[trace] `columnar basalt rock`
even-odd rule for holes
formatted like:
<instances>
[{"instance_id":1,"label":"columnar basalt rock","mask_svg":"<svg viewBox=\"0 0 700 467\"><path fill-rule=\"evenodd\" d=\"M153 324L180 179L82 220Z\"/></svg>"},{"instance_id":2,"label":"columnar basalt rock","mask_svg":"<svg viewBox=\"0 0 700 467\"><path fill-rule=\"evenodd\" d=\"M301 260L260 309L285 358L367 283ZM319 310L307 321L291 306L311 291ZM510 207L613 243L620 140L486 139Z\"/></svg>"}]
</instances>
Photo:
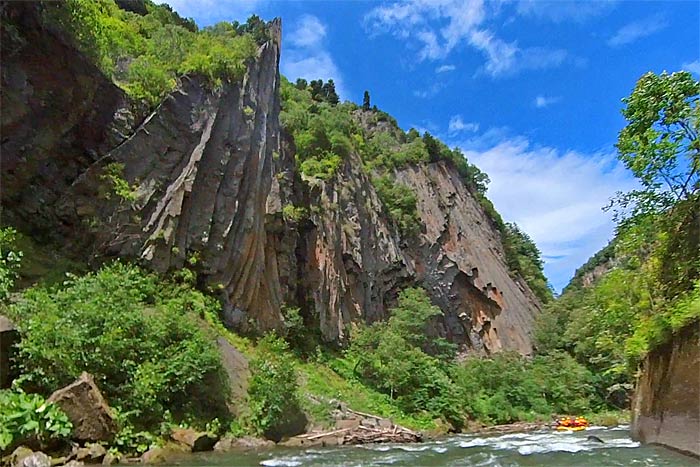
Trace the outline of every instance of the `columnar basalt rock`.
<instances>
[{"instance_id":1,"label":"columnar basalt rock","mask_svg":"<svg viewBox=\"0 0 700 467\"><path fill-rule=\"evenodd\" d=\"M11 7L28 14L27 27L34 47L3 58L3 136L3 208L8 220L28 231L45 233L73 255L92 258L119 257L138 261L161 273L187 267L196 273L199 285L221 296L225 325L239 329L263 331L282 327L284 306L299 307L307 325L315 327L326 342L345 343L354 324L385 319L401 288L422 285L444 313L428 330L432 335L449 337L466 352L490 353L506 348L530 354L532 321L540 306L522 279L511 277L505 264L502 242L496 228L450 164L443 162L411 166L392 173L395 181L411 187L416 194L422 231L413 238L402 238L379 198L358 153L350 152L333 178L303 180L296 167L294 140L280 127L280 82L279 69L281 26L277 19L269 25L271 38L261 46L241 80L213 87L200 76L182 76L179 85L151 114L141 118L138 109L124 93L59 36L32 23L33 5ZM353 115L359 125L366 128L373 119L358 109ZM387 121L366 130L401 132Z\"/></svg>"},{"instance_id":2,"label":"columnar basalt rock","mask_svg":"<svg viewBox=\"0 0 700 467\"><path fill-rule=\"evenodd\" d=\"M631 430L633 438L643 442L661 444L700 457L700 324L696 322L687 326L665 344L651 351L645 359L641 375L636 386L632 407L632 421Z\"/></svg>"}]
</instances>

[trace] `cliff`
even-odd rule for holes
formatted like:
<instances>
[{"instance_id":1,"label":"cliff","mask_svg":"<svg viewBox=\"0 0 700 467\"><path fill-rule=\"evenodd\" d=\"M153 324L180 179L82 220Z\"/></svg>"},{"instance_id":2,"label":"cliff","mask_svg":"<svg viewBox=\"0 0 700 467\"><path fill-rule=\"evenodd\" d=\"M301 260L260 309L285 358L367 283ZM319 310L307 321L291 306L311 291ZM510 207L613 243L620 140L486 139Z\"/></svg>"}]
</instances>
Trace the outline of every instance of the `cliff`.
<instances>
[{"instance_id":1,"label":"cliff","mask_svg":"<svg viewBox=\"0 0 700 467\"><path fill-rule=\"evenodd\" d=\"M285 306L298 306L306 324L316 329L326 342L345 343L354 323L382 320L402 287L422 285L444 313L429 331L459 344L462 351L485 353L508 349L530 354L532 323L540 304L524 282L509 273L499 232L452 165L444 161L411 165L392 171L392 178L414 190L422 229L415 239L405 240L389 218L359 154L351 152L331 179L321 180L302 176L295 163L295 142L280 126L280 21L269 24L271 38L260 47L241 80L213 87L198 75L183 76L178 86L148 115L56 33L38 24L32 5L12 5L2 14L11 15L20 27L13 54L3 59L2 180L3 220L74 255L95 258L121 257L137 260L161 272L190 268L197 273L199 285L219 295L223 304L222 318L229 327L261 331L283 327ZM296 218L285 214L285 206L301 207L307 215Z\"/></svg>"},{"instance_id":2,"label":"cliff","mask_svg":"<svg viewBox=\"0 0 700 467\"><path fill-rule=\"evenodd\" d=\"M632 406L632 437L642 442L661 444L695 456L700 457L700 331L697 322L684 328L666 343L650 352L644 362L642 372L637 384Z\"/></svg>"}]
</instances>

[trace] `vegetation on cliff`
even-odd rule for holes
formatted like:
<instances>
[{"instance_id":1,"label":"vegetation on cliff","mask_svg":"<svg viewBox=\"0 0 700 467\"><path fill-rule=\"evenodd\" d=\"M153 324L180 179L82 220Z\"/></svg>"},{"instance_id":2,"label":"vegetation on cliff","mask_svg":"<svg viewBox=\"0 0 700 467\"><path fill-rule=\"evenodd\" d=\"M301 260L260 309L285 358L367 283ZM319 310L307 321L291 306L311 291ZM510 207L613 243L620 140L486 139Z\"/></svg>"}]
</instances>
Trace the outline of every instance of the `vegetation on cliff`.
<instances>
[{"instance_id":1,"label":"vegetation on cliff","mask_svg":"<svg viewBox=\"0 0 700 467\"><path fill-rule=\"evenodd\" d=\"M257 46L268 38L265 23L253 15L246 24L222 22L200 30L192 20L182 18L167 5L159 5L149 0L145 2L145 11L140 14L120 9L113 0L67 0L63 2L45 2L43 17L47 25L57 27L72 38L75 45L84 53L108 76L135 98L147 101L153 107L169 92L175 88L178 76L188 73L197 73L206 77L214 84L240 79L246 71L246 61L254 56Z\"/></svg>"},{"instance_id":2,"label":"vegetation on cliff","mask_svg":"<svg viewBox=\"0 0 700 467\"><path fill-rule=\"evenodd\" d=\"M641 188L627 193L621 193L612 201L619 224L616 239L581 268L560 299L550 305L541 316L537 332L538 350L542 354L563 350L569 352L596 375L596 392L612 405L625 406L640 361L649 350L666 341L672 334L700 317L700 194L700 84L687 71L670 74L646 74L640 78L632 94L623 101L626 105L623 114L629 123L620 134L617 146L620 159L638 178ZM583 286L582 276L605 263L610 270L588 287Z\"/></svg>"}]
</instances>

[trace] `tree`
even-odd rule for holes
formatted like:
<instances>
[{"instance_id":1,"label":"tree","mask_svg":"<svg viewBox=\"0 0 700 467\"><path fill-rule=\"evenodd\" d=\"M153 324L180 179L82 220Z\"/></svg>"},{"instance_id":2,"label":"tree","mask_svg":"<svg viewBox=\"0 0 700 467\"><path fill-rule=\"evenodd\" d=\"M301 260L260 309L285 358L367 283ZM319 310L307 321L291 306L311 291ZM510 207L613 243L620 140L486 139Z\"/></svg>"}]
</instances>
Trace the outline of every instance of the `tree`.
<instances>
[{"instance_id":1,"label":"tree","mask_svg":"<svg viewBox=\"0 0 700 467\"><path fill-rule=\"evenodd\" d=\"M365 90L364 92L363 101L363 107L362 105L363 110L368 111L369 111L371 106L370 103L370 96L369 91Z\"/></svg>"},{"instance_id":2,"label":"tree","mask_svg":"<svg viewBox=\"0 0 700 467\"><path fill-rule=\"evenodd\" d=\"M430 162L436 162L440 160L440 147L438 142L430 133L426 131L423 135L423 141L427 150L429 157Z\"/></svg>"},{"instance_id":3,"label":"tree","mask_svg":"<svg viewBox=\"0 0 700 467\"><path fill-rule=\"evenodd\" d=\"M300 90L304 90L308 87L308 83L307 80L300 78L299 78L296 80L295 87Z\"/></svg>"},{"instance_id":4,"label":"tree","mask_svg":"<svg viewBox=\"0 0 700 467\"><path fill-rule=\"evenodd\" d=\"M330 78L327 83L323 85L323 94L326 101L332 105L336 105L339 101L339 97L336 92L334 81Z\"/></svg>"},{"instance_id":5,"label":"tree","mask_svg":"<svg viewBox=\"0 0 700 467\"><path fill-rule=\"evenodd\" d=\"M632 94L622 100L627 106L621 111L629 124L620 132L616 146L619 152L618 157L639 180L643 188L626 193L619 193L610 205L617 204L624 210L631 209L629 213L617 213L618 219L623 220L628 215L634 216L664 211L680 201L688 199L700 192L700 128L700 82L694 80L689 72L682 71L670 74L665 72L659 75L649 72L639 79Z\"/></svg>"}]
</instances>

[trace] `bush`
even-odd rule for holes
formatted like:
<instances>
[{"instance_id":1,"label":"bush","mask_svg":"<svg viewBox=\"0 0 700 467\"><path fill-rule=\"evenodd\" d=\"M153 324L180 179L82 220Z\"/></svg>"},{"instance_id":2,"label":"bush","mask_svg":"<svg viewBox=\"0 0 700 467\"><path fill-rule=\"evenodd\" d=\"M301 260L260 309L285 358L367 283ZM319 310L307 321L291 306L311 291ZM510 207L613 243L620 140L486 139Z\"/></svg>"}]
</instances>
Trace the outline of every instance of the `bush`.
<instances>
[{"instance_id":1,"label":"bush","mask_svg":"<svg viewBox=\"0 0 700 467\"><path fill-rule=\"evenodd\" d=\"M462 425L460 393L449 376L447 363L454 355L455 348L442 339L429 338L425 333L427 322L441 314L440 309L432 305L425 291L418 288L409 288L400 293L398 306L391 310L392 317L386 322L377 323L360 329L354 337L348 353L349 358L355 361L355 370L362 381L371 387L388 395L395 400L400 409L410 413L428 412L435 417L443 417L457 427Z\"/></svg>"},{"instance_id":2,"label":"bush","mask_svg":"<svg viewBox=\"0 0 700 467\"><path fill-rule=\"evenodd\" d=\"M412 189L405 185L399 183L395 183L387 176L372 179L373 184L380 199L387 211L390 218L395 224L404 238L415 236L420 230L422 224L417 212L417 199L415 194Z\"/></svg>"},{"instance_id":3,"label":"bush","mask_svg":"<svg viewBox=\"0 0 700 467\"><path fill-rule=\"evenodd\" d=\"M44 402L44 398L37 394L27 394L18 391L2 390L0 394L0 452L8 451L20 444L27 444L38 449L45 448L49 442L68 438L71 433L73 427L67 416L58 406Z\"/></svg>"},{"instance_id":4,"label":"bush","mask_svg":"<svg viewBox=\"0 0 700 467\"><path fill-rule=\"evenodd\" d=\"M22 258L22 252L16 249L17 233L15 229L9 227L5 228L0 228L0 303L8 298L11 291L17 278Z\"/></svg>"},{"instance_id":5,"label":"bush","mask_svg":"<svg viewBox=\"0 0 700 467\"><path fill-rule=\"evenodd\" d=\"M201 329L197 316L212 308L218 309L216 302L185 285L163 284L157 276L146 273L137 267L114 263L95 273L70 278L61 289L32 288L25 292L21 301L11 308L11 314L18 321L21 337L18 360L23 374L20 381L24 387L46 394L73 381L83 370L91 373L111 404L123 411L136 426L147 427L161 420L164 412L169 408L180 418L212 418L226 413L225 397L228 393L217 351L212 340Z\"/></svg>"},{"instance_id":6,"label":"bush","mask_svg":"<svg viewBox=\"0 0 700 467\"><path fill-rule=\"evenodd\" d=\"M454 378L466 396L465 410L472 417L487 423L509 423L519 420L533 420L539 417L548 418L553 413L580 413L590 408L592 389L590 372L566 353L558 353L547 356L539 356L530 361L515 353L499 353L488 359L473 358L466 361L454 370Z\"/></svg>"},{"instance_id":7,"label":"bush","mask_svg":"<svg viewBox=\"0 0 700 467\"><path fill-rule=\"evenodd\" d=\"M153 107L175 87L178 74L189 73L198 73L206 77L213 86L241 79L246 69L246 61L255 55L257 45L269 37L265 23L256 17L251 17L246 24L222 22L199 31L192 20L182 18L168 6L147 2L147 14L143 16L122 10L111 0L67 0L63 2L48 2L44 16L45 22L66 32L80 50L90 58L108 76L116 79L132 97L145 100Z\"/></svg>"},{"instance_id":8,"label":"bush","mask_svg":"<svg viewBox=\"0 0 700 467\"><path fill-rule=\"evenodd\" d=\"M255 434L268 436L277 429L292 422L295 417L300 413L297 378L293 360L286 342L273 334L269 334L259 341L255 358L251 359L250 366L252 375L249 383L248 394L250 413L250 423L252 430Z\"/></svg>"}]
</instances>

